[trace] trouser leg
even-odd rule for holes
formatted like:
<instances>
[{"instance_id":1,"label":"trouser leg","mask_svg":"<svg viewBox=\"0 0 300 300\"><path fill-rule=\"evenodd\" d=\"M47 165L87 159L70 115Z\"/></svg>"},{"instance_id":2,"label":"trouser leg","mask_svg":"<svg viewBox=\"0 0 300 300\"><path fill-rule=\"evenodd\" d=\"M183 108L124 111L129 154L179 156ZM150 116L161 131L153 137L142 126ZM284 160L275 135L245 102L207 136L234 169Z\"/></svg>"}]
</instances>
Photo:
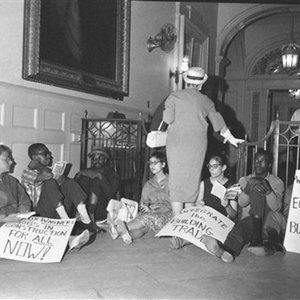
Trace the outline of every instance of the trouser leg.
<instances>
[{"instance_id":1,"label":"trouser leg","mask_svg":"<svg viewBox=\"0 0 300 300\"><path fill-rule=\"evenodd\" d=\"M253 227L253 221L252 217L247 217L243 219L238 223L237 223L229 233L224 243L224 244L220 246L225 250L231 253L235 256L238 256L241 252L244 246L249 242L252 235Z\"/></svg>"}]
</instances>

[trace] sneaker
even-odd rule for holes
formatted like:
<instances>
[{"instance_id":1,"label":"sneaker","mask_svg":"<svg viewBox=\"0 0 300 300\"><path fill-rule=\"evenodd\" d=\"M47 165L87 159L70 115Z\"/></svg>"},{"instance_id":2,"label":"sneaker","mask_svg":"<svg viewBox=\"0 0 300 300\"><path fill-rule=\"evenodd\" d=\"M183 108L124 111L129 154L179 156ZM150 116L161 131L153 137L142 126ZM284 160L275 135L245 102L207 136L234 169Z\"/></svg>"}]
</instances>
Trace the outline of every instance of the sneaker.
<instances>
[{"instance_id":1,"label":"sneaker","mask_svg":"<svg viewBox=\"0 0 300 300\"><path fill-rule=\"evenodd\" d=\"M69 242L70 250L74 249L78 249L79 250L89 241L90 235L89 230L85 229L80 235L75 236L71 236L69 240Z\"/></svg>"},{"instance_id":2,"label":"sneaker","mask_svg":"<svg viewBox=\"0 0 300 300\"><path fill-rule=\"evenodd\" d=\"M132 242L132 239L129 233L125 223L123 221L119 220L117 220L117 232L119 232L124 242L124 243L129 244L133 243Z\"/></svg>"}]
</instances>

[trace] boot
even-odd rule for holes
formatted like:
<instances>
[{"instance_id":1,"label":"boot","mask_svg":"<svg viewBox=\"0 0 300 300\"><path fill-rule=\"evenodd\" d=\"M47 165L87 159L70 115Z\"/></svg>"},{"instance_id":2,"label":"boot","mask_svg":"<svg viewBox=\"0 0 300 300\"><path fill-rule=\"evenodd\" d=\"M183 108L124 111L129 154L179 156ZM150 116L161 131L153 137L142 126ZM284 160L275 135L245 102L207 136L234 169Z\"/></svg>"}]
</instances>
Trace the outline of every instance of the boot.
<instances>
[{"instance_id":1,"label":"boot","mask_svg":"<svg viewBox=\"0 0 300 300\"><path fill-rule=\"evenodd\" d=\"M268 237L268 241L266 245L268 248L273 250L277 252L282 252L283 256L286 252L286 250L282 242L282 239L279 234L275 229L271 229L267 230Z\"/></svg>"}]
</instances>

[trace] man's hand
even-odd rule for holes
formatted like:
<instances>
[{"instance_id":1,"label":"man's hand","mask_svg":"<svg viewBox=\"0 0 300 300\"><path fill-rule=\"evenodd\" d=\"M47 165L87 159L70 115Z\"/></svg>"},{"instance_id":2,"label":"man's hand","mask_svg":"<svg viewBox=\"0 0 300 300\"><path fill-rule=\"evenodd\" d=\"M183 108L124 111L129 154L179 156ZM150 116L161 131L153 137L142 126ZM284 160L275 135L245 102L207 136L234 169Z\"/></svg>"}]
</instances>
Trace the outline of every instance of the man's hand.
<instances>
[{"instance_id":1,"label":"man's hand","mask_svg":"<svg viewBox=\"0 0 300 300\"><path fill-rule=\"evenodd\" d=\"M101 180L102 178L103 180L103 175L98 171L93 170L89 169L85 169L87 170L83 170L79 172L76 176L77 177L81 176L85 176L90 178L93 179L97 178Z\"/></svg>"},{"instance_id":2,"label":"man's hand","mask_svg":"<svg viewBox=\"0 0 300 300\"><path fill-rule=\"evenodd\" d=\"M268 181L266 180L262 180L262 181L254 185L253 190L254 190L259 193L263 195L265 195L270 194L272 190L270 185Z\"/></svg>"}]
</instances>

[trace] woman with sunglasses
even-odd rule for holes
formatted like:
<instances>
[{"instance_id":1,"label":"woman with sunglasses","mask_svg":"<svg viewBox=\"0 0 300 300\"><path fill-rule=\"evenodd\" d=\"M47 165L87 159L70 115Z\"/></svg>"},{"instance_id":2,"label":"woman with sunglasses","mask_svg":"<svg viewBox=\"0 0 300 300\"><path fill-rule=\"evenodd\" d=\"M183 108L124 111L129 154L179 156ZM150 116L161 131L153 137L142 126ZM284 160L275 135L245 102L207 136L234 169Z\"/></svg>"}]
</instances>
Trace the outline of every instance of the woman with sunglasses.
<instances>
[{"instance_id":1,"label":"woman with sunglasses","mask_svg":"<svg viewBox=\"0 0 300 300\"><path fill-rule=\"evenodd\" d=\"M221 199L216 195L212 192L214 187L219 184L223 186L227 189L233 185L233 182L227 177L225 173L227 169L226 158L221 154L214 154L209 157L207 167L211 176L201 181L200 186L199 194L195 205L205 205L209 206L213 208L222 214L228 217L234 221L237 215L237 211L238 205L235 199L236 193L234 195L230 190L226 192L223 198Z\"/></svg>"},{"instance_id":2,"label":"woman with sunglasses","mask_svg":"<svg viewBox=\"0 0 300 300\"><path fill-rule=\"evenodd\" d=\"M120 235L125 243L130 244L132 240L140 238L151 230L157 233L172 217L172 209L169 197L169 191L167 167L167 163L165 154L160 152L154 152L151 156L149 162L150 171L154 176L146 182L142 190L141 199L139 205L139 213L135 219L127 223L123 222L120 220L109 220L110 226L110 233L115 240Z\"/></svg>"}]
</instances>

